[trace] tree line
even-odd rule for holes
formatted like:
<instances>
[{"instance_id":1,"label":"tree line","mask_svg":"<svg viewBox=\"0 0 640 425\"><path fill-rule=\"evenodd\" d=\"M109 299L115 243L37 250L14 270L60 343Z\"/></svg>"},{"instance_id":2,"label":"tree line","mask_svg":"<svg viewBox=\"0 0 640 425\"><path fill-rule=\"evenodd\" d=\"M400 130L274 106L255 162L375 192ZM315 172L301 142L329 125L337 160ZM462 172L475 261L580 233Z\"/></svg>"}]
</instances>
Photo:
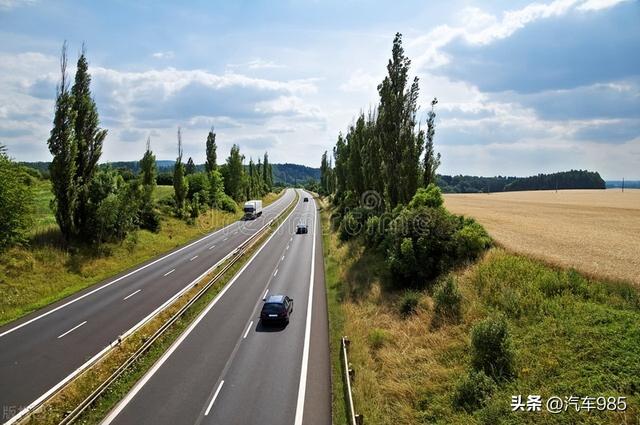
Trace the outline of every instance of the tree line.
<instances>
[{"instance_id":1,"label":"tree line","mask_svg":"<svg viewBox=\"0 0 640 425\"><path fill-rule=\"evenodd\" d=\"M459 175L455 176L437 175L438 184L444 192L453 193L485 193L509 191L534 190L577 189L605 189L605 182L598 173L585 170L570 170L570 171L547 174L540 174L528 177L508 177L504 176L489 177L467 176Z\"/></svg>"},{"instance_id":2,"label":"tree line","mask_svg":"<svg viewBox=\"0 0 640 425\"><path fill-rule=\"evenodd\" d=\"M392 283L398 287L415 287L427 285L455 264L476 257L492 243L484 228L472 220L451 214L444 207L441 192L436 183L436 172L441 159L434 146L437 98L432 100L423 126L418 117L419 78L409 79L410 59L405 56L402 44L402 36L398 32L394 39L391 57L387 65L387 75L378 86L379 104L367 113L361 112L344 135L339 134L331 155L325 151L321 158L319 192L329 197L333 203L332 224L342 240L358 239L367 247L384 254L386 267Z\"/></svg>"},{"instance_id":3,"label":"tree line","mask_svg":"<svg viewBox=\"0 0 640 425\"><path fill-rule=\"evenodd\" d=\"M147 138L146 149L139 163L139 172L126 179L115 169L98 165L107 131L100 127L98 111L90 89L91 80L84 45L78 59L74 83L70 84L67 73L67 46L65 41L60 58L60 81L56 89L55 113L48 146L53 158L49 170L54 198L51 205L62 234L67 241L97 242L121 240L131 231L137 228L159 231L160 216L153 196L158 176L156 159L151 148L151 140ZM172 181L174 189L172 206L176 216L193 220L206 208L216 208L236 212L236 202L255 197L261 197L273 188L272 169L266 152L256 165L251 158L247 170L239 146L234 145L225 164L218 167L216 137L213 127L208 133L205 145L206 157L205 170L198 171L191 157L183 164L182 133L178 127L177 138L178 153L173 169Z\"/></svg>"}]
</instances>

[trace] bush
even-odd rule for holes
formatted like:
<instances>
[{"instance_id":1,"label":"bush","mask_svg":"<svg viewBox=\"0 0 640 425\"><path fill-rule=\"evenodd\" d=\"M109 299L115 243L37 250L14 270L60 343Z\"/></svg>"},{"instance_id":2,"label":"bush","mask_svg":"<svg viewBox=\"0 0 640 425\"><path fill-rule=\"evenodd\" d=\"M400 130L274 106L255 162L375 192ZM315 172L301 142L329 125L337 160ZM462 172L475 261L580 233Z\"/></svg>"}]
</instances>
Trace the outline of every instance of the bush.
<instances>
[{"instance_id":1,"label":"bush","mask_svg":"<svg viewBox=\"0 0 640 425\"><path fill-rule=\"evenodd\" d=\"M376 329L371 330L368 336L369 342L372 349L377 350L382 347L385 343L387 339L387 333L383 330L378 328L374 328Z\"/></svg>"},{"instance_id":2,"label":"bush","mask_svg":"<svg viewBox=\"0 0 640 425\"><path fill-rule=\"evenodd\" d=\"M23 183L25 178L31 179L25 173L23 168L12 162L5 156L0 148L0 251L1 251L13 245L26 241L26 235L32 222L30 212L33 205L34 196L31 187Z\"/></svg>"},{"instance_id":3,"label":"bush","mask_svg":"<svg viewBox=\"0 0 640 425\"><path fill-rule=\"evenodd\" d=\"M439 187L432 183L426 188L419 188L416 192L412 199L409 203L409 208L416 209L414 208L423 207L436 208L442 206L444 201L442 195L441 191Z\"/></svg>"},{"instance_id":4,"label":"bush","mask_svg":"<svg viewBox=\"0 0 640 425\"><path fill-rule=\"evenodd\" d=\"M237 205L235 201L229 196L228 195L223 193L219 197L217 203L219 209L232 213L235 213L237 210Z\"/></svg>"},{"instance_id":5,"label":"bush","mask_svg":"<svg viewBox=\"0 0 640 425\"><path fill-rule=\"evenodd\" d=\"M487 402L491 395L496 390L496 385L494 381L482 371L471 371L459 381L456 387L453 397L453 403L454 407L464 410L469 413L481 407Z\"/></svg>"},{"instance_id":6,"label":"bush","mask_svg":"<svg viewBox=\"0 0 640 425\"><path fill-rule=\"evenodd\" d=\"M484 228L472 219L464 219L462 228L457 231L454 236L454 240L456 247L458 256L462 259L475 259L485 250L491 246L492 240Z\"/></svg>"},{"instance_id":7,"label":"bush","mask_svg":"<svg viewBox=\"0 0 640 425\"><path fill-rule=\"evenodd\" d=\"M475 325L471 332L472 352L472 365L475 370L482 371L497 380L510 378L515 375L514 362L514 354L507 322L503 316L491 317Z\"/></svg>"},{"instance_id":8,"label":"bush","mask_svg":"<svg viewBox=\"0 0 640 425\"><path fill-rule=\"evenodd\" d=\"M461 306L462 296L456 283L453 277L449 276L437 285L434 292L436 325L437 324L449 321L457 324L462 318L462 313Z\"/></svg>"},{"instance_id":9,"label":"bush","mask_svg":"<svg viewBox=\"0 0 640 425\"><path fill-rule=\"evenodd\" d=\"M400 314L404 317L408 317L416 312L419 304L420 298L420 294L416 292L412 291L408 291L403 294L401 299L399 308Z\"/></svg>"},{"instance_id":10,"label":"bush","mask_svg":"<svg viewBox=\"0 0 640 425\"><path fill-rule=\"evenodd\" d=\"M360 234L362 227L361 223L356 219L352 212L348 212L343 218L340 223L339 230L339 236L342 241L346 241Z\"/></svg>"},{"instance_id":11,"label":"bush","mask_svg":"<svg viewBox=\"0 0 640 425\"><path fill-rule=\"evenodd\" d=\"M208 178L205 173L197 173L195 174L191 174L186 177L188 184L187 199L193 202L197 194L198 196L198 202L200 205L209 204L209 195L210 183Z\"/></svg>"}]
</instances>

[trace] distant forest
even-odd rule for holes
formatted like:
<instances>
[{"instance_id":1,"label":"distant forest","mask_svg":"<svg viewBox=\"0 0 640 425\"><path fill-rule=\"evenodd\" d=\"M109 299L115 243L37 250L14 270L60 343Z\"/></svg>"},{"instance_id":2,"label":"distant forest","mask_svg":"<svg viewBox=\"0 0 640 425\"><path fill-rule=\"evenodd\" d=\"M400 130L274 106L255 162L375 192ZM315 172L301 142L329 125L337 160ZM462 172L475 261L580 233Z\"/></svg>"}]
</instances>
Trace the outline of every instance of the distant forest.
<instances>
[{"instance_id":1,"label":"distant forest","mask_svg":"<svg viewBox=\"0 0 640 425\"><path fill-rule=\"evenodd\" d=\"M499 176L495 177L459 176L438 175L438 184L445 193L484 193L510 191L567 189L606 189L606 183L597 172L592 172L585 170L572 170L570 171L547 174L540 174L528 177L509 177Z\"/></svg>"},{"instance_id":2,"label":"distant forest","mask_svg":"<svg viewBox=\"0 0 640 425\"><path fill-rule=\"evenodd\" d=\"M272 164L272 171L274 179L274 184L282 186L288 186L301 185L311 181L319 181L320 177L320 169L296 164L285 163L283 164ZM132 178L140 172L140 165L139 161L120 161L101 164L100 167L110 167L114 169L119 170L125 179ZM174 160L156 160L158 172L157 183L161 185L172 185ZM48 178L50 162L22 162L23 165L36 169L46 178ZM202 172L205 168L204 164L196 164L196 172Z\"/></svg>"}]
</instances>

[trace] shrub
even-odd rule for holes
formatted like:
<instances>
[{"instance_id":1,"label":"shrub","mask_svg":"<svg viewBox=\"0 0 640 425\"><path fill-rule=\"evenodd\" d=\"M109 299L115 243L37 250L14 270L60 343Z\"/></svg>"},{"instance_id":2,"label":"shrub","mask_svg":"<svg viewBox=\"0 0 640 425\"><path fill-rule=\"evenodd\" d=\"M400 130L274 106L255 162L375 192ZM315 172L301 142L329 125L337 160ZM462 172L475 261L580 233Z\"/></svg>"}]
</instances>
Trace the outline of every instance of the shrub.
<instances>
[{"instance_id":1,"label":"shrub","mask_svg":"<svg viewBox=\"0 0 640 425\"><path fill-rule=\"evenodd\" d=\"M491 317L475 325L471 332L472 350L472 364L475 370L482 371L497 380L502 379L507 379L513 377L515 373L514 366L514 354L507 322L503 316Z\"/></svg>"},{"instance_id":2,"label":"shrub","mask_svg":"<svg viewBox=\"0 0 640 425\"><path fill-rule=\"evenodd\" d=\"M221 194L218 200L218 208L224 211L235 213L237 210L237 205L235 201L229 196L226 194Z\"/></svg>"},{"instance_id":3,"label":"shrub","mask_svg":"<svg viewBox=\"0 0 640 425\"><path fill-rule=\"evenodd\" d=\"M412 291L406 291L403 295L400 301L399 309L400 313L403 317L407 317L415 313L417 309L420 299L420 294L416 292Z\"/></svg>"},{"instance_id":4,"label":"shrub","mask_svg":"<svg viewBox=\"0 0 640 425\"><path fill-rule=\"evenodd\" d=\"M0 251L1 251L13 245L26 241L26 236L32 221L30 213L33 203L34 196L31 187L23 184L25 178L31 179L24 172L22 168L11 161L0 149Z\"/></svg>"},{"instance_id":5,"label":"shrub","mask_svg":"<svg viewBox=\"0 0 640 425\"><path fill-rule=\"evenodd\" d=\"M187 199L192 202L198 194L198 203L202 205L209 203L209 196L210 182L205 173L197 173L195 174L191 174L186 177L188 184Z\"/></svg>"},{"instance_id":6,"label":"shrub","mask_svg":"<svg viewBox=\"0 0 640 425\"><path fill-rule=\"evenodd\" d=\"M495 382L481 370L479 371L471 371L458 382L453 397L453 403L456 408L464 410L467 412L472 412L483 406L488 400L496 388Z\"/></svg>"},{"instance_id":7,"label":"shrub","mask_svg":"<svg viewBox=\"0 0 640 425\"><path fill-rule=\"evenodd\" d=\"M455 323L457 323L461 320L462 314L461 306L462 296L456 283L453 277L449 276L437 285L434 293L435 305L434 309L437 323L436 324L448 321Z\"/></svg>"},{"instance_id":8,"label":"shrub","mask_svg":"<svg viewBox=\"0 0 640 425\"><path fill-rule=\"evenodd\" d=\"M430 183L427 188L419 188L416 192L412 199L409 203L409 208L414 209L418 207L423 207L436 208L442 206L444 201L442 195L440 188L434 184Z\"/></svg>"},{"instance_id":9,"label":"shrub","mask_svg":"<svg viewBox=\"0 0 640 425\"><path fill-rule=\"evenodd\" d=\"M368 336L369 342L372 349L377 350L383 346L386 341L387 337L387 333L383 330L378 328L374 328L376 329L371 330Z\"/></svg>"},{"instance_id":10,"label":"shrub","mask_svg":"<svg viewBox=\"0 0 640 425\"><path fill-rule=\"evenodd\" d=\"M352 212L347 212L340 223L339 230L339 236L342 241L346 241L360 234L362 227L361 223L355 217Z\"/></svg>"},{"instance_id":11,"label":"shrub","mask_svg":"<svg viewBox=\"0 0 640 425\"><path fill-rule=\"evenodd\" d=\"M454 236L454 242L456 246L458 256L462 259L475 259L484 251L491 246L492 240L484 228L472 219L464 219L462 228L457 231Z\"/></svg>"}]
</instances>

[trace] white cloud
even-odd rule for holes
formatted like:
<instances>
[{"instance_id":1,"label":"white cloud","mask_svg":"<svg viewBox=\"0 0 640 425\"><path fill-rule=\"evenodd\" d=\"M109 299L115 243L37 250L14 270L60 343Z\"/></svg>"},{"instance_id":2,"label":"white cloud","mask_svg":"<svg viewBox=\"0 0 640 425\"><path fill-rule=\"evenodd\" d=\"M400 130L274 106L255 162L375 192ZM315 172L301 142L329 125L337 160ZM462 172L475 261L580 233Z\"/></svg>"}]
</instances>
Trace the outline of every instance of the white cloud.
<instances>
[{"instance_id":1,"label":"white cloud","mask_svg":"<svg viewBox=\"0 0 640 425\"><path fill-rule=\"evenodd\" d=\"M158 59L172 59L176 56L175 55L173 51L160 51L152 54L152 57Z\"/></svg>"},{"instance_id":2,"label":"white cloud","mask_svg":"<svg viewBox=\"0 0 640 425\"><path fill-rule=\"evenodd\" d=\"M340 86L340 90L347 92L363 92L367 93L371 92L375 92L379 83L383 80L383 76L376 76L361 69L358 69L352 73L347 81Z\"/></svg>"},{"instance_id":3,"label":"white cloud","mask_svg":"<svg viewBox=\"0 0 640 425\"><path fill-rule=\"evenodd\" d=\"M595 11L612 7L620 3L624 2L629 0L587 0L576 9L586 11Z\"/></svg>"},{"instance_id":4,"label":"white cloud","mask_svg":"<svg viewBox=\"0 0 640 425\"><path fill-rule=\"evenodd\" d=\"M4 10L8 10L13 9L17 7L24 6L28 6L32 5L36 3L36 0L0 0L0 9Z\"/></svg>"}]
</instances>

